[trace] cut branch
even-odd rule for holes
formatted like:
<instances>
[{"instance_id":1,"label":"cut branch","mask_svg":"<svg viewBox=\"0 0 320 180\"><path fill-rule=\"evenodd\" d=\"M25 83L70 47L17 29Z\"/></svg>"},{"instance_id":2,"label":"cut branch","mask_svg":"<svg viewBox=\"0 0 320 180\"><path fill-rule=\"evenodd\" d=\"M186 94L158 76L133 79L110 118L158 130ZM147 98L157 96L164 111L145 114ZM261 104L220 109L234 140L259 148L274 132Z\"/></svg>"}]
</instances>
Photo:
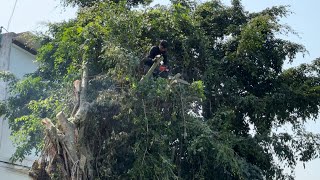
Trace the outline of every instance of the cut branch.
<instances>
[{"instance_id":1,"label":"cut branch","mask_svg":"<svg viewBox=\"0 0 320 180\"><path fill-rule=\"evenodd\" d=\"M154 61L155 61L149 70L146 75L141 78L140 83L142 83L151 76L155 68L159 65L162 60L163 59L159 56L157 56Z\"/></svg>"},{"instance_id":2,"label":"cut branch","mask_svg":"<svg viewBox=\"0 0 320 180\"><path fill-rule=\"evenodd\" d=\"M87 113L89 109L90 105L89 104L87 101L87 97L88 81L89 76L88 73L88 62L89 61L85 60L85 55L83 58L82 70L83 69L81 84L80 99L80 103L79 108L76 114L75 115L75 120L76 124L78 124L86 119Z\"/></svg>"},{"instance_id":3,"label":"cut branch","mask_svg":"<svg viewBox=\"0 0 320 180\"><path fill-rule=\"evenodd\" d=\"M62 111L60 112L56 115L56 116L61 127L61 129L64 133L67 136L71 136L73 139L75 135L74 134L75 127L73 123L67 120L67 119Z\"/></svg>"},{"instance_id":4,"label":"cut branch","mask_svg":"<svg viewBox=\"0 0 320 180\"><path fill-rule=\"evenodd\" d=\"M82 78L81 84L80 99L80 104L84 103L85 101L86 103L87 95L88 77L89 79L88 70L88 62L87 60L83 60L82 69L83 69Z\"/></svg>"}]
</instances>

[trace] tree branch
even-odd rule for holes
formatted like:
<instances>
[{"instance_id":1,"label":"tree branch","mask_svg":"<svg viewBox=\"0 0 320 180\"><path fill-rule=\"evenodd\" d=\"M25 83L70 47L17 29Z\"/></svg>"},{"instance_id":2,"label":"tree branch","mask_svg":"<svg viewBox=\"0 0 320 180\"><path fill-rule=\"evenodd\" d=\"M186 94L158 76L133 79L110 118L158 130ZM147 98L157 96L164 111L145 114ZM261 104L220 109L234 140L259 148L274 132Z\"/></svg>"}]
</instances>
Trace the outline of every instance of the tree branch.
<instances>
[{"instance_id":1,"label":"tree branch","mask_svg":"<svg viewBox=\"0 0 320 180\"><path fill-rule=\"evenodd\" d=\"M87 61L85 55L83 55L83 59L82 68L83 70L81 84L80 99L80 103L79 108L76 114L75 115L75 122L78 124L86 119L87 113L89 109L90 105L87 101L87 97L88 81L89 76L88 73L88 59Z\"/></svg>"},{"instance_id":2,"label":"tree branch","mask_svg":"<svg viewBox=\"0 0 320 180\"><path fill-rule=\"evenodd\" d=\"M141 78L140 83L142 83L151 76L155 68L159 65L162 60L163 59L159 56L160 57L157 57L156 56L155 61L149 70L146 75Z\"/></svg>"}]
</instances>

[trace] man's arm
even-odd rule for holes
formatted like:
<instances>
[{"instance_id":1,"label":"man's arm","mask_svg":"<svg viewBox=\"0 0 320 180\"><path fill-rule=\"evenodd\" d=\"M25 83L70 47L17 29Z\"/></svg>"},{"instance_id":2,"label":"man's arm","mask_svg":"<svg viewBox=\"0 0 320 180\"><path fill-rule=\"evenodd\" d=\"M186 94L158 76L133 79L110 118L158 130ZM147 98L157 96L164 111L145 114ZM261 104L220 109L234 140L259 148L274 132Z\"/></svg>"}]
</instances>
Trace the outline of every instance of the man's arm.
<instances>
[{"instance_id":1,"label":"man's arm","mask_svg":"<svg viewBox=\"0 0 320 180\"><path fill-rule=\"evenodd\" d=\"M158 55L158 51L159 51L156 46L153 46L150 51L148 57L149 58L153 59L157 56L155 55Z\"/></svg>"}]
</instances>

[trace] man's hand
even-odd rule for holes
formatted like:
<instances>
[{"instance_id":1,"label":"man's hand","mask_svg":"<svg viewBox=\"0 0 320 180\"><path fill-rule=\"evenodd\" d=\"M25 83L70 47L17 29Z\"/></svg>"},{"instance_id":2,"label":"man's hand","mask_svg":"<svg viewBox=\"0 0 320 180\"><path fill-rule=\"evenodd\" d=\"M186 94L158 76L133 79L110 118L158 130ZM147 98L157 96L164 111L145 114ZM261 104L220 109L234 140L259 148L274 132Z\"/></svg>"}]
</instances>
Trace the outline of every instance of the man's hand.
<instances>
[{"instance_id":1,"label":"man's hand","mask_svg":"<svg viewBox=\"0 0 320 180\"><path fill-rule=\"evenodd\" d=\"M156 61L157 59L161 57L161 55L157 55L157 57L156 55L154 59L152 59L152 61Z\"/></svg>"}]
</instances>

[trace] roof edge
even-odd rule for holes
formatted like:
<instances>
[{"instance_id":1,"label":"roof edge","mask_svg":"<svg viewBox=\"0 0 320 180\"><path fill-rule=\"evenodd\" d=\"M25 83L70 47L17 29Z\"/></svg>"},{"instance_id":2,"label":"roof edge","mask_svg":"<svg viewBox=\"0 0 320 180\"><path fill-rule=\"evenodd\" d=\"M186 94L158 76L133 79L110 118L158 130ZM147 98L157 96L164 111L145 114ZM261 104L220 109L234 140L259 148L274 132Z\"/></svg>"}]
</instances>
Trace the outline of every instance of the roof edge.
<instances>
[{"instance_id":1,"label":"roof edge","mask_svg":"<svg viewBox=\"0 0 320 180\"><path fill-rule=\"evenodd\" d=\"M15 39L13 39L12 42L13 43L19 47L25 50L26 51L27 51L32 54L35 55L37 55L37 50L30 47L19 41Z\"/></svg>"}]
</instances>

